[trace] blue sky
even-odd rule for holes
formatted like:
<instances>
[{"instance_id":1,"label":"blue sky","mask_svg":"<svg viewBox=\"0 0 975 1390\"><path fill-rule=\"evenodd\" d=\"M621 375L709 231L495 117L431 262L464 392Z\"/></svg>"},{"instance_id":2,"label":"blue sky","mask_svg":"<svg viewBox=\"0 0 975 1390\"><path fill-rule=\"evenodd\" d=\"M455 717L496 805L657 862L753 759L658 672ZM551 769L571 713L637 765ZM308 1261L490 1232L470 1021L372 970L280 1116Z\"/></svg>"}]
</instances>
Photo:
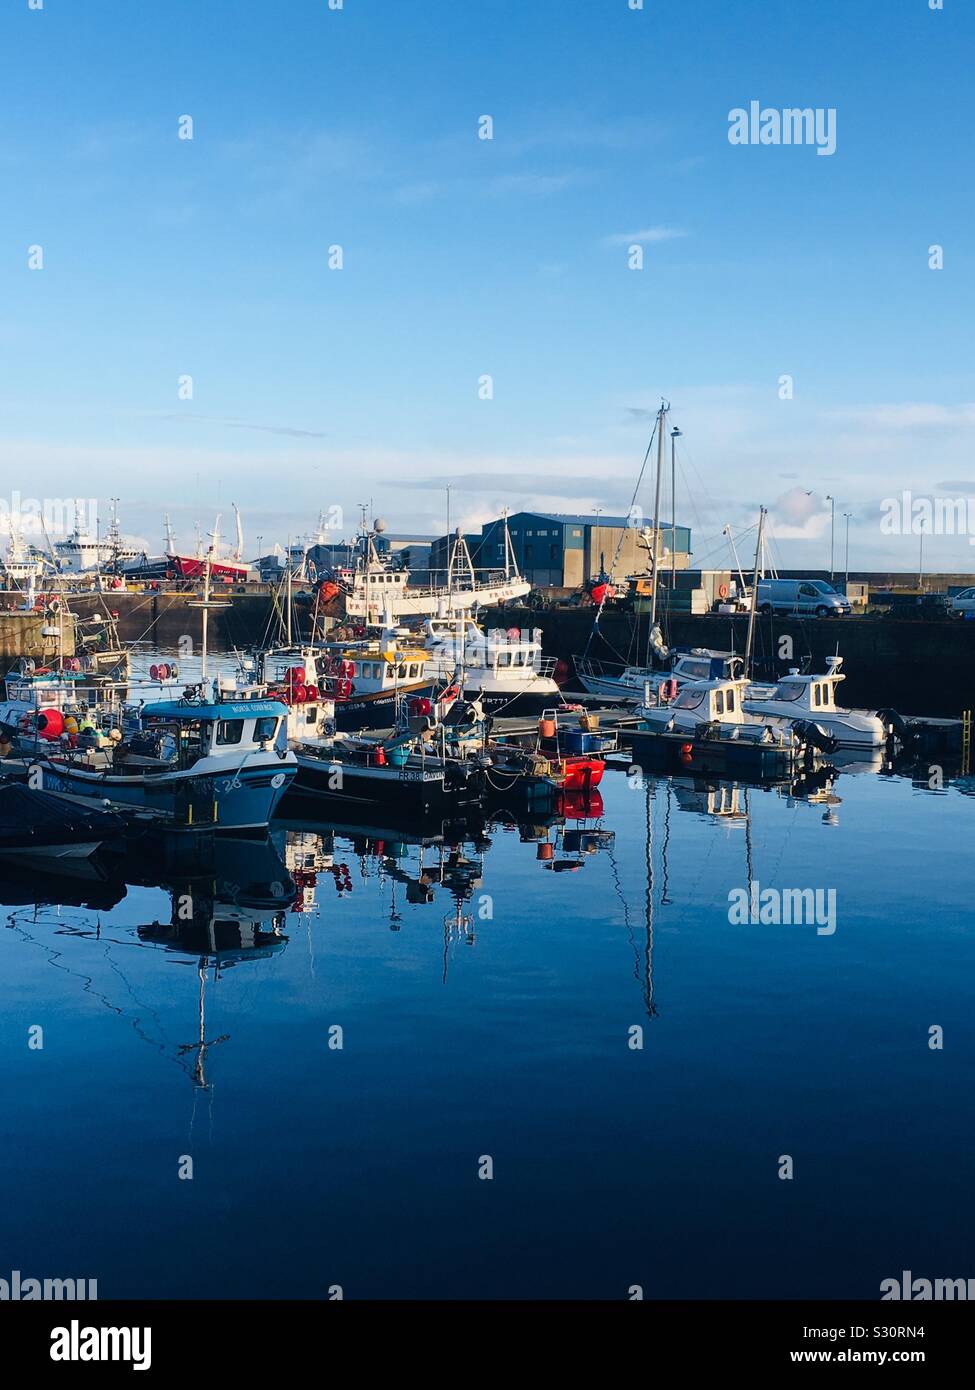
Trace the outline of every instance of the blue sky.
<instances>
[{"instance_id":1,"label":"blue sky","mask_svg":"<svg viewBox=\"0 0 975 1390\"><path fill-rule=\"evenodd\" d=\"M238 501L250 542L308 531L321 509L342 506L349 530L368 499L394 530L442 531L445 481L453 481L452 519L475 525L501 509L625 510L661 393L682 431L680 520L692 526L699 560L713 559L721 524L749 525L760 501L769 505L783 563L828 563L828 492L852 514L851 565L914 566L918 540L881 535L879 500L896 492L975 494L970 70L975 22L962 0L932 13L926 0L650 0L638 12L624 0L346 0L340 12L320 0L43 0L4 0L0 232L0 451L6 494L120 498L123 524L158 548L166 509L183 540ZM731 146L727 113L755 99L765 107L836 108L837 152L827 158L808 146ZM974 552L963 537L925 541L928 567L969 567ZM627 268L628 245L644 245L644 270ZM928 269L929 245L944 246L944 270ZM43 246L44 270L28 270L28 246ZM479 116L493 117L494 140L477 139ZM344 269L328 269L328 247L343 247ZM181 115L193 116L193 140L177 139ZM193 400L178 399L179 377L193 376ZM494 399L477 398L481 375L493 377ZM780 376L794 377L794 399L779 399Z\"/></svg>"}]
</instances>

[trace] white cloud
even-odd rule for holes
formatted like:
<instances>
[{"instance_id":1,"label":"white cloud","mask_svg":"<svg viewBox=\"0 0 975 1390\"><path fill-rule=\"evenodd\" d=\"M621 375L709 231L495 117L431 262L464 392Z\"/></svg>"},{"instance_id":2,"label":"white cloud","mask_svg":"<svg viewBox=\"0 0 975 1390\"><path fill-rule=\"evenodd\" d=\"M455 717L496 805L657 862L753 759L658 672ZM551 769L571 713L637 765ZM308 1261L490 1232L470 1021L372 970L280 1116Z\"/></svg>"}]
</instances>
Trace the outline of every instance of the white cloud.
<instances>
[{"instance_id":1,"label":"white cloud","mask_svg":"<svg viewBox=\"0 0 975 1390\"><path fill-rule=\"evenodd\" d=\"M635 232L613 234L603 238L606 245L652 244L685 237L689 234L685 231L665 226L652 226Z\"/></svg>"}]
</instances>

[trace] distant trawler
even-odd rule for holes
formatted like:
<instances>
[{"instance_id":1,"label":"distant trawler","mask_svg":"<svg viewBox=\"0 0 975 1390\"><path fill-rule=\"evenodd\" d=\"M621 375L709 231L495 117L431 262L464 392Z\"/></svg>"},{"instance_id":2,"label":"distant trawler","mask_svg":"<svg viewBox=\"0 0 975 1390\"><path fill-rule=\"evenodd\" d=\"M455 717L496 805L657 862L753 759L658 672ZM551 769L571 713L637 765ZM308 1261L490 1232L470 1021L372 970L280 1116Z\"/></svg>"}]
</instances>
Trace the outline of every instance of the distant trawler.
<instances>
[{"instance_id":1,"label":"distant trawler","mask_svg":"<svg viewBox=\"0 0 975 1390\"><path fill-rule=\"evenodd\" d=\"M343 594L347 616L375 626L408 616L443 615L481 605L493 605L528 595L532 585L519 574L506 523L504 529L505 556L503 570L491 571L486 578L478 579L468 547L459 529L451 545L445 585L408 586L410 571L405 568L392 568L378 553L376 540L386 528L384 522L377 518L371 531L365 528L360 536L354 565L336 568L332 575Z\"/></svg>"}]
</instances>

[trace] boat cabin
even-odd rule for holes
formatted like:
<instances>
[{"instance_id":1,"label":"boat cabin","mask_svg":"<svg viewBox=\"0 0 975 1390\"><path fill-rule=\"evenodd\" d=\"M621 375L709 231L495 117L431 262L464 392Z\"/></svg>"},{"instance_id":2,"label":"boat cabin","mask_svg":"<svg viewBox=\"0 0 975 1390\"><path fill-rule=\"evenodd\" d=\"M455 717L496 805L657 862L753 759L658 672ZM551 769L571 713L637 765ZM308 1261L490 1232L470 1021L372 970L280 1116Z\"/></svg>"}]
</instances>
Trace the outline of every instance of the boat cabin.
<instances>
[{"instance_id":1,"label":"boat cabin","mask_svg":"<svg viewBox=\"0 0 975 1390\"><path fill-rule=\"evenodd\" d=\"M167 764L170 769L184 771L203 758L232 763L247 754L272 749L287 751L285 724L288 708L277 700L245 700L210 703L195 703L187 701L159 701L145 706L139 711L140 727L130 740L127 752L139 758L150 758Z\"/></svg>"},{"instance_id":2,"label":"boat cabin","mask_svg":"<svg viewBox=\"0 0 975 1390\"><path fill-rule=\"evenodd\" d=\"M686 682L667 708L668 712L686 711L702 722L739 723L745 722L742 701L747 684L746 680L705 679Z\"/></svg>"},{"instance_id":3,"label":"boat cabin","mask_svg":"<svg viewBox=\"0 0 975 1390\"><path fill-rule=\"evenodd\" d=\"M749 697L763 704L773 702L796 706L796 718L808 714L813 716L824 713L841 712L836 702L836 691L839 684L846 677L834 671L827 675L802 675L794 668L769 693L757 692Z\"/></svg>"}]
</instances>

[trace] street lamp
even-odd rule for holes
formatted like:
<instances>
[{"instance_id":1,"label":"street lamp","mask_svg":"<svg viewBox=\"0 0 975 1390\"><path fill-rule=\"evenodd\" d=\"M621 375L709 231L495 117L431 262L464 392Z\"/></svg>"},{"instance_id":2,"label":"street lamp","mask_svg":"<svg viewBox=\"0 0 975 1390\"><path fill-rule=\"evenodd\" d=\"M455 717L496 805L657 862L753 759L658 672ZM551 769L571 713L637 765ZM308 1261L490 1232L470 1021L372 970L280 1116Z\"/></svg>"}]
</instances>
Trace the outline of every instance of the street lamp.
<instances>
[{"instance_id":1,"label":"street lamp","mask_svg":"<svg viewBox=\"0 0 975 1390\"><path fill-rule=\"evenodd\" d=\"M845 555L845 591L848 596L849 582L849 525L852 514L847 512L843 514L846 522Z\"/></svg>"},{"instance_id":2,"label":"street lamp","mask_svg":"<svg viewBox=\"0 0 975 1390\"><path fill-rule=\"evenodd\" d=\"M830 580L833 581L835 568L834 563L835 512L835 498L831 495L827 495L825 500L831 502L831 532L830 555Z\"/></svg>"}]
</instances>

